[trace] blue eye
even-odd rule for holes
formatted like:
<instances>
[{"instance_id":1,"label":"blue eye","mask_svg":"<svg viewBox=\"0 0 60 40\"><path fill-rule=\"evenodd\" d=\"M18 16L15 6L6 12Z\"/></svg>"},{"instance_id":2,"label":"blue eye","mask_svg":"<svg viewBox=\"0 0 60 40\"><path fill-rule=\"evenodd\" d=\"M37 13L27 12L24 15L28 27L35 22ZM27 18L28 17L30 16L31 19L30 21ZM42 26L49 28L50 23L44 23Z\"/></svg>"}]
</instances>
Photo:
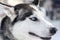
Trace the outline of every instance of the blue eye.
<instances>
[{"instance_id":1,"label":"blue eye","mask_svg":"<svg viewBox=\"0 0 60 40\"><path fill-rule=\"evenodd\" d=\"M37 21L39 20L35 17L31 17L33 18L28 18L33 21Z\"/></svg>"}]
</instances>

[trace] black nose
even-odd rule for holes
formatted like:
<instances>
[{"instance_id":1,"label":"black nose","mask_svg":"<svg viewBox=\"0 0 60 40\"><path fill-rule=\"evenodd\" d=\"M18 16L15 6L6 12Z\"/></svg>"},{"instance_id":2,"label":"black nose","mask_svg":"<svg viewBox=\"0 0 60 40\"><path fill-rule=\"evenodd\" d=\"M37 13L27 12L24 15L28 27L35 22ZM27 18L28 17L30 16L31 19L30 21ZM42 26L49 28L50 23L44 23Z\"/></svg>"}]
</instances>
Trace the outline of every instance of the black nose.
<instances>
[{"instance_id":1,"label":"black nose","mask_svg":"<svg viewBox=\"0 0 60 40\"><path fill-rule=\"evenodd\" d=\"M51 28L50 31L50 32L53 36L56 32L58 30L55 28Z\"/></svg>"}]
</instances>

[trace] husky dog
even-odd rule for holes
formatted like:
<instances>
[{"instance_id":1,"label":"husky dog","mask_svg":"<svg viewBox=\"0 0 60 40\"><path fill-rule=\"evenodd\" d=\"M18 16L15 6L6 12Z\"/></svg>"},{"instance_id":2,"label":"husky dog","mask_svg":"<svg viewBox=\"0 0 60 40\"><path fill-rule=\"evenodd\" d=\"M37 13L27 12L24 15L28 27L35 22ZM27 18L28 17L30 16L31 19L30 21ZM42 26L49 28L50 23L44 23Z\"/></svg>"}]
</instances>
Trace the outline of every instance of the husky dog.
<instances>
[{"instance_id":1,"label":"husky dog","mask_svg":"<svg viewBox=\"0 0 60 40\"><path fill-rule=\"evenodd\" d=\"M12 22L9 16L4 17L2 20L1 24L1 28L2 32L1 33L3 40L50 40L52 35L54 35L55 34L57 30L54 26L54 25L51 24L51 23L44 19L43 14L44 13L35 6L36 5L26 4L19 4L13 7L14 9L14 11L16 15L15 17L13 16L11 17L13 20ZM14 17L14 19L12 18L13 17Z\"/></svg>"}]
</instances>

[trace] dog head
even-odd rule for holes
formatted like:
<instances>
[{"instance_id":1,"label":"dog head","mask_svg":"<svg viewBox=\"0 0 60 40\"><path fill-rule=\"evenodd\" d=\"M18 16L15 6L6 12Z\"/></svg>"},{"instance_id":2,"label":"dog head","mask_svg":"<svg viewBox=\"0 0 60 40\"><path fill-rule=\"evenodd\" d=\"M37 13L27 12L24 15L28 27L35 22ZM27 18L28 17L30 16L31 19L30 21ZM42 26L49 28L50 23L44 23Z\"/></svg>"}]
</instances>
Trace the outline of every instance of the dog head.
<instances>
[{"instance_id":1,"label":"dog head","mask_svg":"<svg viewBox=\"0 0 60 40\"><path fill-rule=\"evenodd\" d=\"M47 20L45 20L42 14L44 13L41 11L36 6L33 5L28 5L28 4L20 4L15 6L15 9L14 9L17 16L13 22L13 31L12 32L14 36L15 36L16 38L20 39L20 37L21 35L25 35L26 37L28 37L28 38L32 38L33 40L35 40L35 38L40 38L41 37L42 39L46 39L47 40L47 39L50 39L52 35L54 35L56 33L56 28L49 22ZM34 37L36 37L34 38ZM19 35L20 35L20 36ZM23 37L23 36L22 36ZM37 40L37 39L36 39Z\"/></svg>"},{"instance_id":2,"label":"dog head","mask_svg":"<svg viewBox=\"0 0 60 40\"><path fill-rule=\"evenodd\" d=\"M16 15L17 15L13 21L12 24L12 31L11 32L16 39L19 40L50 40L52 35L54 35L56 32L57 31L55 27L53 27L55 26L51 24L51 23L44 19L43 14L44 13L35 6L36 5L23 4L19 4L15 6L14 9ZM7 23L7 25L8 25L8 24Z\"/></svg>"}]
</instances>

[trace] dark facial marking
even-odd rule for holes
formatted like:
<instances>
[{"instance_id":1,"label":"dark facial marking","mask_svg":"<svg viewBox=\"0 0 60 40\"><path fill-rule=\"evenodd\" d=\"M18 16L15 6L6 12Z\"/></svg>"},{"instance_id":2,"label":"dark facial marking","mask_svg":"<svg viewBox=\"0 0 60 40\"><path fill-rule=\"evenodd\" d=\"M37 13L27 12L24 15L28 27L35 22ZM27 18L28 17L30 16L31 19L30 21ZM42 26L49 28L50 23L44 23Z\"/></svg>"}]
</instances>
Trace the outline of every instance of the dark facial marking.
<instances>
[{"instance_id":1,"label":"dark facial marking","mask_svg":"<svg viewBox=\"0 0 60 40\"><path fill-rule=\"evenodd\" d=\"M18 14L20 13L18 13L20 9L23 9L31 11L34 10L33 8L28 5L30 4L19 4L14 7L15 14L19 15Z\"/></svg>"},{"instance_id":2,"label":"dark facial marking","mask_svg":"<svg viewBox=\"0 0 60 40\"><path fill-rule=\"evenodd\" d=\"M15 14L18 14L19 10L22 9L27 8L25 7L29 5L27 4L19 4L14 7Z\"/></svg>"},{"instance_id":3,"label":"dark facial marking","mask_svg":"<svg viewBox=\"0 0 60 40\"><path fill-rule=\"evenodd\" d=\"M28 13L24 13L23 17L24 15L24 17L28 17L32 15L34 13L30 12L26 12Z\"/></svg>"},{"instance_id":4,"label":"dark facial marking","mask_svg":"<svg viewBox=\"0 0 60 40\"><path fill-rule=\"evenodd\" d=\"M14 8L15 12L18 8L19 11L21 8L26 8L26 7L30 5L28 4L17 4Z\"/></svg>"},{"instance_id":5,"label":"dark facial marking","mask_svg":"<svg viewBox=\"0 0 60 40\"><path fill-rule=\"evenodd\" d=\"M13 24L17 22L18 21L24 21L25 19L33 14L32 11L33 10L35 10L33 8L28 5L30 4L19 4L15 6L14 9L15 12L17 16L12 23ZM23 9L21 13L19 12L22 8Z\"/></svg>"},{"instance_id":6,"label":"dark facial marking","mask_svg":"<svg viewBox=\"0 0 60 40\"><path fill-rule=\"evenodd\" d=\"M23 15L19 15L16 17L12 23L13 24L14 24L18 21L24 21L25 19L33 14L32 12L25 12L27 13L23 13Z\"/></svg>"},{"instance_id":7,"label":"dark facial marking","mask_svg":"<svg viewBox=\"0 0 60 40\"><path fill-rule=\"evenodd\" d=\"M3 18L1 24L1 30L4 30L4 32L9 25L7 24L11 24L11 22L10 18L6 16L6 17Z\"/></svg>"},{"instance_id":8,"label":"dark facial marking","mask_svg":"<svg viewBox=\"0 0 60 40\"><path fill-rule=\"evenodd\" d=\"M4 40L14 40L14 38L9 28L11 28L12 24L11 26L11 21L9 17L7 16L3 18L1 24L1 35L3 39Z\"/></svg>"}]
</instances>

